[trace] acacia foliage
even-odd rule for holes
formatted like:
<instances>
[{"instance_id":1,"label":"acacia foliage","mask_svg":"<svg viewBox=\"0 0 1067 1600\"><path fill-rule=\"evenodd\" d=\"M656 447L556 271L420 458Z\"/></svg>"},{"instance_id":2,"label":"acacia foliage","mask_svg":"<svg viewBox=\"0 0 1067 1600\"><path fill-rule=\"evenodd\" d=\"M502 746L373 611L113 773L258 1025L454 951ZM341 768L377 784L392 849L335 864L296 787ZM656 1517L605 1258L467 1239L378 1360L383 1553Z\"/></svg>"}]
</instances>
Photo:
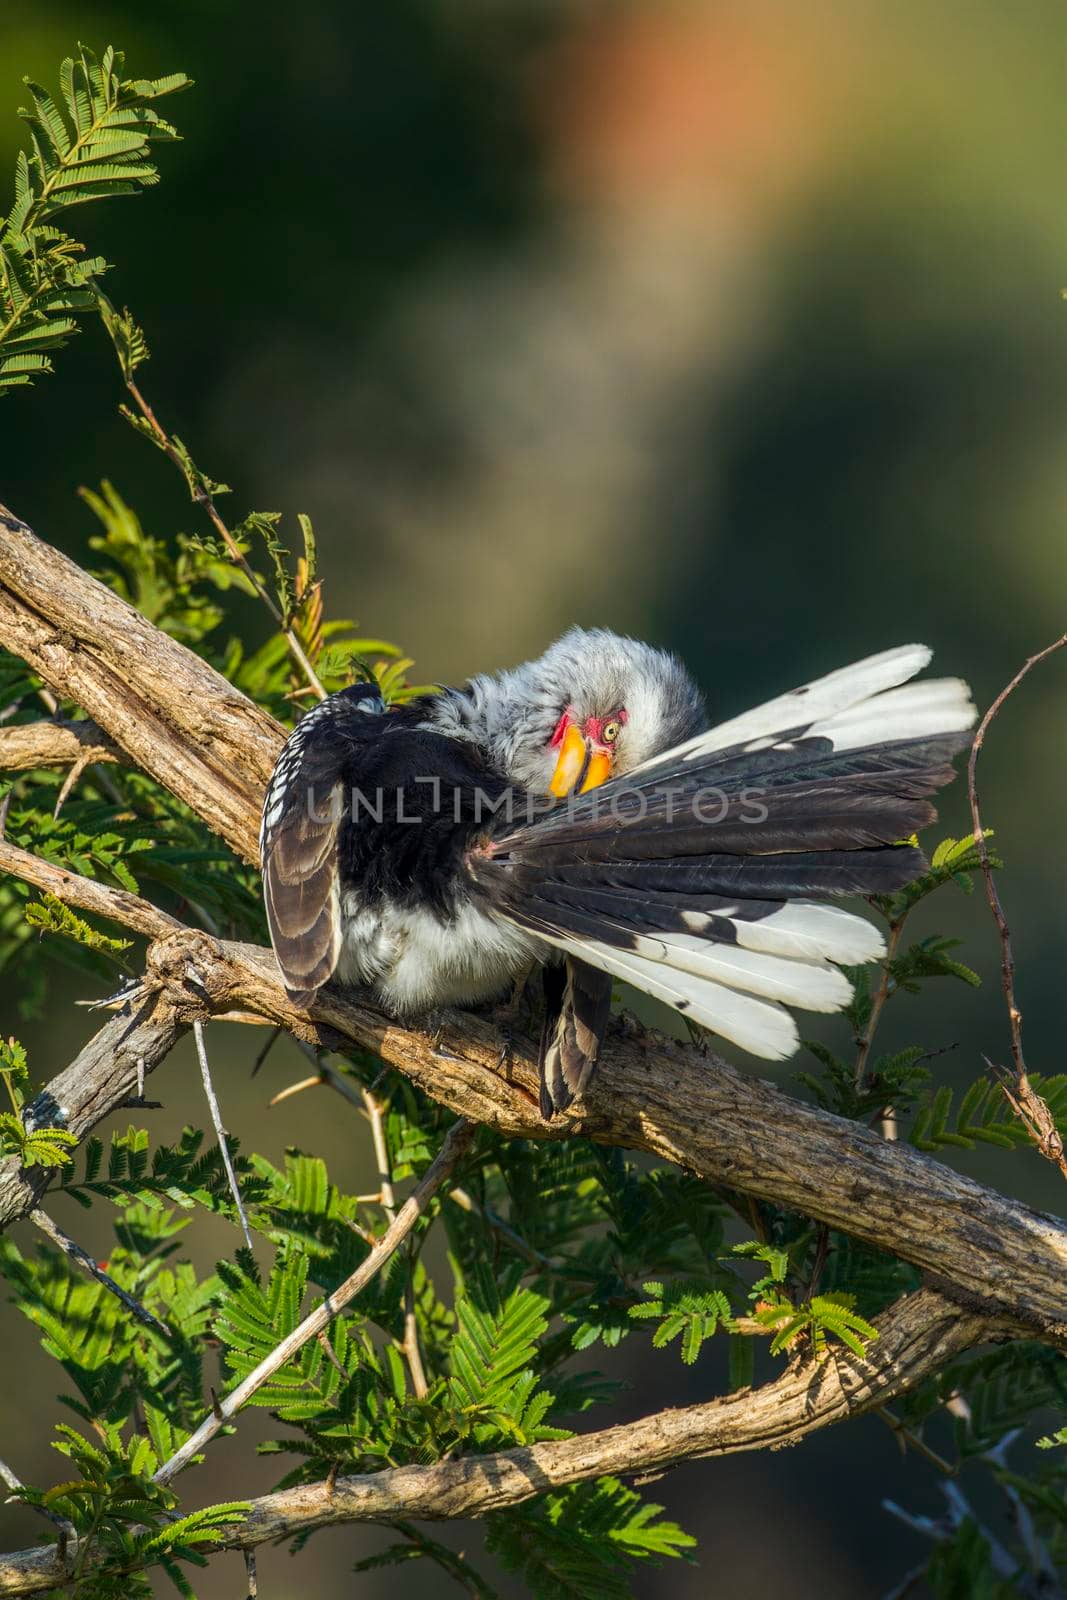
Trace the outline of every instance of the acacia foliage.
<instances>
[{"instance_id":1,"label":"acacia foliage","mask_svg":"<svg viewBox=\"0 0 1067 1600\"><path fill-rule=\"evenodd\" d=\"M276 1459L280 1486L566 1437L584 1415L616 1403L626 1369L614 1352L636 1341L645 1360L699 1365L705 1388L743 1389L782 1362L863 1352L877 1335L871 1319L917 1283L913 1268L809 1220L577 1139L542 1146L485 1131L388 1269L253 1397L273 1423L261 1451ZM390 1215L390 1190L424 1174L446 1131L442 1109L362 1051L330 1061L355 1100L369 1089L383 1105L388 1187L370 1198L343 1191L316 1153L291 1149L280 1167L256 1152L237 1153L236 1169L256 1248L244 1248L219 1151L194 1127L168 1147L137 1125L86 1141L24 1124L32 1070L15 1038L0 1046L0 1151L48 1171L47 1207L107 1209L113 1236L106 1272L152 1315L144 1322L58 1250L0 1241L0 1272L56 1366L58 1482L17 1491L80 1534L77 1592L104 1600L148 1594L157 1567L188 1595L212 1547L244 1513L240 1501L183 1516L180 1496L152 1476L203 1419L212 1394L239 1381L364 1259ZM290 552L279 512L247 511L228 531L152 532L107 478L83 497L98 526L91 543L96 574L164 631L201 654L259 704L291 723L310 694L290 633L327 690L373 673L388 700L418 693L400 648L327 615L311 520L297 517L297 548ZM65 231L71 207L138 192L158 180L150 146L177 137L154 103L188 84L180 72L153 82L123 79L121 55L82 48L61 66L59 98L30 83L30 149L18 160L12 206L0 224L0 394L44 375L81 316L98 319L127 388L149 358L145 334L99 290L106 264ZM1014 1511L1013 1575L976 1517L959 1514L938 1527L926 1580L937 1596L1016 1594L1034 1574L1067 1565L1061 1432L1046 1439L1046 1456L1025 1455L1038 1418L1067 1403L1064 1359L1046 1349L1019 1342L954 1363L909 1397L895 1422L915 1452L916 1479L942 1466L991 1476ZM948 979L964 993L979 980L935 931L905 940L905 926L931 897L972 888L974 841L944 839L924 880L873 905L895 937L883 968L854 970L855 996L833 1044L812 1041L797 1087L837 1115L867 1121L892 1111L898 1130L925 1150L1017 1149L1026 1138L992 1081L981 1077L957 1100L937 1075L938 1040L875 1054L868 1040L884 1001ZM62 773L32 770L1 785L7 838L57 864L148 897L189 923L233 938L265 939L257 879L187 807L142 773L90 768L59 806ZM638 1488L605 1478L555 1491L487 1519L483 1555L468 1556L404 1520L354 1570L431 1561L470 1593L491 1597L501 1567L539 1597L626 1596L641 1565L695 1558L695 1540ZM0 886L0 966L31 1016L76 976L91 987L138 970L139 945L12 879ZM227 493L144 409L123 413L178 468L198 505ZM0 697L8 723L37 719L44 687L18 659L1 658ZM231 1248L207 1274L192 1265L188 1243L208 1215L234 1226ZM1055 1115L1067 1121L1067 1076L1039 1084ZM249 603L269 591L277 626L265 630Z\"/></svg>"}]
</instances>

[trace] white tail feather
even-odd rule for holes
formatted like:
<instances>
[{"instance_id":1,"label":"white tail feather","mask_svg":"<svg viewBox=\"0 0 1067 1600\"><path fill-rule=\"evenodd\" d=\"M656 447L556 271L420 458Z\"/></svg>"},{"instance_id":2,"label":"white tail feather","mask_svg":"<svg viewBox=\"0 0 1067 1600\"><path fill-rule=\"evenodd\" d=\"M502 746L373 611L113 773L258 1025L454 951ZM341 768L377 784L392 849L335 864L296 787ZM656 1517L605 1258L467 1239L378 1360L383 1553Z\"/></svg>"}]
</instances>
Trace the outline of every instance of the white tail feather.
<instances>
[{"instance_id":1,"label":"white tail feather","mask_svg":"<svg viewBox=\"0 0 1067 1600\"><path fill-rule=\"evenodd\" d=\"M693 935L666 934L650 936L634 934L632 953L645 961L658 964L769 1000L784 1002L809 1011L834 1012L849 1004L853 988L841 971L819 960L796 959L749 950L721 942L710 942Z\"/></svg>"},{"instance_id":2,"label":"white tail feather","mask_svg":"<svg viewBox=\"0 0 1067 1600\"><path fill-rule=\"evenodd\" d=\"M908 684L864 701L813 725L809 730L810 735L831 738L835 750L852 749L899 740L909 740L961 732L972 726L977 713L967 684L959 679L937 679Z\"/></svg>"},{"instance_id":3,"label":"white tail feather","mask_svg":"<svg viewBox=\"0 0 1067 1600\"><path fill-rule=\"evenodd\" d=\"M865 919L835 906L805 901L792 901L769 916L752 921L737 918L732 924L739 945L745 949L785 956L819 958L847 965L861 965L881 958L885 953L885 942L879 930Z\"/></svg>"},{"instance_id":4,"label":"white tail feather","mask_svg":"<svg viewBox=\"0 0 1067 1600\"><path fill-rule=\"evenodd\" d=\"M925 645L907 645L874 655L780 696L707 731L644 764L638 771L653 769L658 763L684 756L689 761L732 745L774 736L796 726L831 717L853 705L906 682L930 662L932 651Z\"/></svg>"}]
</instances>

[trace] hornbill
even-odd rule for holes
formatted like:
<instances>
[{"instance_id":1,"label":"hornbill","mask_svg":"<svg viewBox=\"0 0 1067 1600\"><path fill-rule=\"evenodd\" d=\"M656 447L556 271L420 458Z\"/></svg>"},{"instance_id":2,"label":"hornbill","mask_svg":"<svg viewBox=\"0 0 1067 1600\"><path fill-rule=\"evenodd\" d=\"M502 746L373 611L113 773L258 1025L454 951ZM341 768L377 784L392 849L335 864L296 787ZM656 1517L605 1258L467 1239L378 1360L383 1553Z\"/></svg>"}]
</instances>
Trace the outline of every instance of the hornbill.
<instances>
[{"instance_id":1,"label":"hornbill","mask_svg":"<svg viewBox=\"0 0 1067 1600\"><path fill-rule=\"evenodd\" d=\"M546 1005L541 1044L541 1110L548 1119L585 1088L607 1023L613 979L623 979L756 1056L781 1060L798 1049L798 1029L786 1005L827 1013L848 1004L851 986L841 969L883 956L883 939L870 922L834 903L838 897L891 894L926 870L913 836L936 817L929 796L948 781L975 714L966 683L956 679L910 681L931 659L927 647L912 644L874 655L710 729L701 695L684 667L667 652L607 631L574 628L532 663L387 709L375 684L360 683L329 696L301 720L283 748L265 796L261 837L265 901L274 950L291 999L306 1006L329 979L370 986L389 1010L414 1017L444 1005L489 1001L537 964L542 966Z\"/></svg>"}]
</instances>

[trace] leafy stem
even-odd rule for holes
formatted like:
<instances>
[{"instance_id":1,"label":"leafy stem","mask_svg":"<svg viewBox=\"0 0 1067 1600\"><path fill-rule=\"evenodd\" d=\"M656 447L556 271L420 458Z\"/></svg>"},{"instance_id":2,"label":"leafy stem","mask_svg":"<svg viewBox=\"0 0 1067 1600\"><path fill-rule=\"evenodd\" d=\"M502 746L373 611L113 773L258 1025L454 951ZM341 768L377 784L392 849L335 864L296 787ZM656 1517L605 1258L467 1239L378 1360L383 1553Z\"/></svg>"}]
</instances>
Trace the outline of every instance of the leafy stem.
<instances>
[{"instance_id":1,"label":"leafy stem","mask_svg":"<svg viewBox=\"0 0 1067 1600\"><path fill-rule=\"evenodd\" d=\"M886 953L882 964L879 984L872 1000L868 1018L857 1040L858 1048L854 1078L856 1089L861 1090L864 1085L869 1058L875 1035L885 1005L894 987L892 970L910 907L905 907L890 924L886 944Z\"/></svg>"},{"instance_id":2,"label":"leafy stem","mask_svg":"<svg viewBox=\"0 0 1067 1600\"><path fill-rule=\"evenodd\" d=\"M126 311L120 316L98 287L96 293L102 319L114 346L126 389L138 410L136 416L124 407L123 414L165 454L178 470L187 484L191 500L205 512L234 564L239 568L284 635L289 650L312 690L321 699L325 698L326 692L296 633L250 564L238 541L217 508L214 494L219 488L194 463L182 443L165 428L135 379L136 368L149 356L142 332Z\"/></svg>"}]
</instances>

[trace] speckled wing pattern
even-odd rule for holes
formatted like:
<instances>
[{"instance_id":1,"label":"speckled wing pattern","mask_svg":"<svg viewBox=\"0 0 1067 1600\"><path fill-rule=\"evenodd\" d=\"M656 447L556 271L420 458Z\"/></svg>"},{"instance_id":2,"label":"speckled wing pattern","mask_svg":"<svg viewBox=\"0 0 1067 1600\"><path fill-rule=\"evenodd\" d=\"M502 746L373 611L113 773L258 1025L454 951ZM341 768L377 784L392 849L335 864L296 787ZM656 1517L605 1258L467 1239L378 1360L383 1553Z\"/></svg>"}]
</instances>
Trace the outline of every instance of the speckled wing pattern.
<instances>
[{"instance_id":1,"label":"speckled wing pattern","mask_svg":"<svg viewBox=\"0 0 1067 1600\"><path fill-rule=\"evenodd\" d=\"M385 709L376 690L363 685L327 699L301 720L283 748L265 796L260 839L265 903L272 943L289 997L296 1003L305 1006L336 969L342 942L339 881L338 837L349 794L342 770L349 755L352 729L366 727L365 712L379 713Z\"/></svg>"}]
</instances>

